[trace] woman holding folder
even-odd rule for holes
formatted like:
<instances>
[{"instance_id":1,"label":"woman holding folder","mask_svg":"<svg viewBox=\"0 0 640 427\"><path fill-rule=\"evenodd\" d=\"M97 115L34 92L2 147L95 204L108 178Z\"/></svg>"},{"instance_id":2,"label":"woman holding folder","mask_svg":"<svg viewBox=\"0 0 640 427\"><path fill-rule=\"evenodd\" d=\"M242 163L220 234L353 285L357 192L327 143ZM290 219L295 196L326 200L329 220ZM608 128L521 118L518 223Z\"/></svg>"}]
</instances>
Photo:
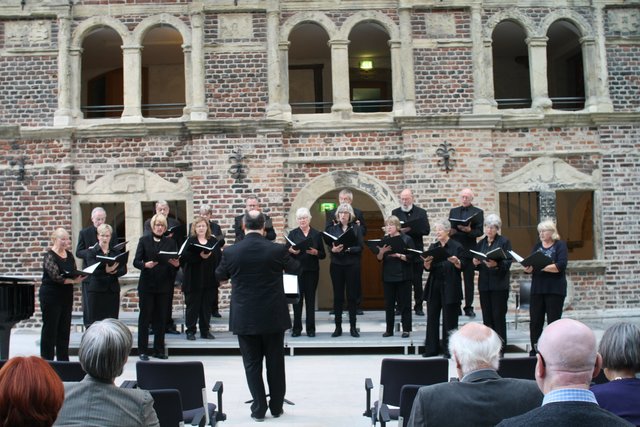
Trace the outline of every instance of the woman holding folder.
<instances>
[{"instance_id":1,"label":"woman holding folder","mask_svg":"<svg viewBox=\"0 0 640 427\"><path fill-rule=\"evenodd\" d=\"M411 300L413 265L414 256L406 248L414 249L414 244L412 238L400 232L401 226L399 218L392 215L385 220L385 236L381 241L382 246L378 248L376 258L384 263L382 269L385 310L386 331L381 336L389 337L394 335L395 312L395 303L398 302L398 307L401 313L402 333L402 338L409 338L412 327ZM391 245L391 239L401 239L398 245ZM405 249L398 251L394 251L393 246Z\"/></svg>"},{"instance_id":2,"label":"woman holding folder","mask_svg":"<svg viewBox=\"0 0 640 427\"><path fill-rule=\"evenodd\" d=\"M430 245L424 257L424 269L429 272L424 294L427 301L427 322L424 358L441 354L439 336L439 321L441 311L443 320L442 329L442 353L449 358L448 337L451 330L457 329L462 297L462 288L460 272L466 259L462 257L465 251L461 244L449 237L451 226L449 221L444 218L434 223L434 228L436 235L436 242Z\"/></svg>"},{"instance_id":3,"label":"woman holding folder","mask_svg":"<svg viewBox=\"0 0 640 427\"><path fill-rule=\"evenodd\" d=\"M501 226L501 218L495 214L489 214L484 221L484 237L477 244L475 252L470 252L474 255L473 262L475 268L479 273L478 286L484 326L490 327L503 339L503 352L507 343L506 324L507 305L510 287L510 269L512 261L507 255L512 248L509 240L500 234Z\"/></svg>"},{"instance_id":4,"label":"woman holding folder","mask_svg":"<svg viewBox=\"0 0 640 427\"><path fill-rule=\"evenodd\" d=\"M544 220L537 225L540 241L533 246L532 253L540 252L551 259L551 263L540 269L536 269L532 266L525 267L524 272L532 275L530 315L530 338L532 347L531 355L535 355L537 348L537 342L542 332L546 314L547 325L561 318L564 301L567 292L566 269L568 262L568 249L566 243L560 239L555 223L551 220Z\"/></svg>"}]
</instances>

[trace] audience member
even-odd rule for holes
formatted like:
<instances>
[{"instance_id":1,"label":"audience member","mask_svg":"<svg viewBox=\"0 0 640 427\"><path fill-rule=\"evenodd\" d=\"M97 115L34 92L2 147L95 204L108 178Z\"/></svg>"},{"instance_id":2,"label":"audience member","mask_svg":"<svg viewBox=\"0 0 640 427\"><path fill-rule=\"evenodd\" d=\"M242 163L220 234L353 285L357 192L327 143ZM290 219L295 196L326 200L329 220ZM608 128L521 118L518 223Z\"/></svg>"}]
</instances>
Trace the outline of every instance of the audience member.
<instances>
[{"instance_id":1,"label":"audience member","mask_svg":"<svg viewBox=\"0 0 640 427\"><path fill-rule=\"evenodd\" d=\"M449 349L456 367L459 382L441 383L420 388L413 405L412 413L407 426L411 427L434 426L463 427L472 426L476 427L493 426L505 418L522 414L539 406L544 397L533 380L502 378L497 374L502 343L496 332L484 325L477 323L468 323L452 334L449 341Z\"/></svg>"},{"instance_id":2,"label":"audience member","mask_svg":"<svg viewBox=\"0 0 640 427\"><path fill-rule=\"evenodd\" d=\"M636 374L640 371L640 328L636 325L625 322L621 322L609 327L605 332L600 342L599 349L603 361L604 373L610 382L592 386L591 390L594 394L600 406L640 427L640 379L636 378Z\"/></svg>"},{"instance_id":3,"label":"audience member","mask_svg":"<svg viewBox=\"0 0 640 427\"><path fill-rule=\"evenodd\" d=\"M81 340L78 353L80 363L87 374L81 382L64 382L65 398L55 426L108 427L159 426L159 422L153 406L153 399L149 392L141 389L119 388L114 383L115 378L121 375L132 346L132 333L121 321L114 319L106 319L93 323L85 332Z\"/></svg>"},{"instance_id":4,"label":"audience member","mask_svg":"<svg viewBox=\"0 0 640 427\"><path fill-rule=\"evenodd\" d=\"M7 361L0 371L0 427L47 427L52 426L64 401L64 390L62 382L51 366L44 360L36 356L28 357L15 357Z\"/></svg>"},{"instance_id":5,"label":"audience member","mask_svg":"<svg viewBox=\"0 0 640 427\"><path fill-rule=\"evenodd\" d=\"M518 426L561 427L574 426L578 427L603 426L628 426L632 424L600 407L594 395L589 389L590 381L599 373L602 363L602 358L596 350L596 340L593 331L581 322L570 319L560 319L550 324L543 332L538 342L537 360L535 375L539 388L545 395L541 406L522 415L504 420L498 425L503 427Z\"/></svg>"}]
</instances>

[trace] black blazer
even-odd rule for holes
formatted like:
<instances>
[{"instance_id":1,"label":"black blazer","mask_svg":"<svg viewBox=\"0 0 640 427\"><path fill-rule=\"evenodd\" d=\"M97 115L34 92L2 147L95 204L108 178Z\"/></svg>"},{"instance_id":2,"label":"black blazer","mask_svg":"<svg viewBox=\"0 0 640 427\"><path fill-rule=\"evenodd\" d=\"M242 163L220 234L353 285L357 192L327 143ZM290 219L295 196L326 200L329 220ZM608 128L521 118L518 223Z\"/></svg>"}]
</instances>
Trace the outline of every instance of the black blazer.
<instances>
[{"instance_id":1,"label":"black blazer","mask_svg":"<svg viewBox=\"0 0 640 427\"><path fill-rule=\"evenodd\" d=\"M356 218L359 222L359 226L361 229L361 233L364 238L366 234L367 229L363 214L361 210L352 206ZM338 223L335 217L336 209L326 212L326 216L325 229L329 227Z\"/></svg>"},{"instance_id":2,"label":"black blazer","mask_svg":"<svg viewBox=\"0 0 640 427\"><path fill-rule=\"evenodd\" d=\"M187 247L192 243L198 243L197 236L192 236L187 239L185 248L180 259L180 264L183 272L182 291L186 293L215 287L216 250L211 255L207 259L203 259L199 254L203 251L191 250ZM216 237L211 236L207 242L207 246L213 245L216 241Z\"/></svg>"},{"instance_id":3,"label":"black blazer","mask_svg":"<svg viewBox=\"0 0 640 427\"><path fill-rule=\"evenodd\" d=\"M316 256L306 253L306 251L302 251L297 255L292 254L290 255L300 263L300 272L307 271L319 271L319 260L326 258L326 254L321 233L313 228L310 228L308 236L305 236L300 228L296 228L289 233L288 238L294 242L300 242L309 237L313 238L313 243L312 247L318 250L318 255ZM287 240L286 245L288 249L291 245Z\"/></svg>"},{"instance_id":4,"label":"black blazer","mask_svg":"<svg viewBox=\"0 0 640 427\"><path fill-rule=\"evenodd\" d=\"M97 227L91 225L82 229L79 234L78 241L75 254L77 258L82 259L82 264L83 268L84 268L91 264L87 262L88 250L92 247L98 242L97 235ZM119 241L116 234L115 229L112 232L110 243L110 247L113 247Z\"/></svg>"},{"instance_id":5,"label":"black blazer","mask_svg":"<svg viewBox=\"0 0 640 427\"><path fill-rule=\"evenodd\" d=\"M568 248L565 242L561 240L557 240L550 248L544 249L541 242L536 243L531 252L541 251L550 257L556 265L559 271L558 273L553 273L541 271L534 271L532 274L532 279L531 294L553 294L566 296L567 290L566 269L568 262Z\"/></svg>"},{"instance_id":6,"label":"black blazer","mask_svg":"<svg viewBox=\"0 0 640 427\"><path fill-rule=\"evenodd\" d=\"M118 278L126 274L127 272L127 264L120 261L115 274L107 274L105 268L105 264L103 263L98 266L92 275L89 276L89 281L88 290L94 292L119 292L120 288ZM97 246L88 251L87 260L88 265L92 265L99 261L96 257L103 254L99 246ZM107 256L114 256L121 252L109 249Z\"/></svg>"},{"instance_id":7,"label":"black blazer","mask_svg":"<svg viewBox=\"0 0 640 427\"><path fill-rule=\"evenodd\" d=\"M510 290L510 269L512 261L508 252L511 248L511 243L505 236L497 235L491 246L488 243L487 237L485 237L478 242L475 250L484 253L499 247L504 251L508 258L504 260L499 261L497 267L493 268L488 268L484 262L475 267L479 272L478 290L481 291Z\"/></svg>"},{"instance_id":8,"label":"black blazer","mask_svg":"<svg viewBox=\"0 0 640 427\"><path fill-rule=\"evenodd\" d=\"M245 235L242 225L244 214L234 217L234 223L233 228L235 236L235 241L236 243L244 239ZM265 238L270 241L274 241L276 239L276 235L275 231L273 227L272 220L268 215L264 214L265 220Z\"/></svg>"},{"instance_id":9,"label":"black blazer","mask_svg":"<svg viewBox=\"0 0 640 427\"><path fill-rule=\"evenodd\" d=\"M331 263L338 265L352 265L360 262L363 244L363 236L361 227L354 223L349 224L353 229L357 238L357 244L348 248L344 248L342 252L336 253L331 252L331 245L328 245L331 258ZM329 226L326 230L326 232L336 237L337 237L343 234L342 226L339 224Z\"/></svg>"},{"instance_id":10,"label":"black blazer","mask_svg":"<svg viewBox=\"0 0 640 427\"><path fill-rule=\"evenodd\" d=\"M435 286L441 286L446 304L450 304L459 303L462 298L462 289L460 272L448 259L437 263L432 263L429 270L429 275L425 285L424 295L427 302L431 297L431 292ZM461 270L464 269L465 263L471 261L463 258L464 249L460 243L450 238L444 246L450 256L455 256L459 258L461 263ZM441 242L437 241L429 246L429 250L434 249L441 246Z\"/></svg>"},{"instance_id":11,"label":"black blazer","mask_svg":"<svg viewBox=\"0 0 640 427\"><path fill-rule=\"evenodd\" d=\"M462 245L464 249L468 250L476 247L477 238L483 235L484 215L482 210L474 206L470 206L467 208L460 206L450 210L449 218L460 219L465 219L476 213L477 214L470 223L472 229L469 233L458 230L454 224L450 225L455 232L451 234L451 237ZM471 259L471 255L466 250L464 256Z\"/></svg>"},{"instance_id":12,"label":"black blazer","mask_svg":"<svg viewBox=\"0 0 640 427\"><path fill-rule=\"evenodd\" d=\"M247 234L243 240L227 248L223 252L222 260L216 271L216 277L221 281L231 279L231 298L229 328L233 333L240 335L256 335L282 332L292 327L282 279L283 272L294 274L298 271L299 263L289 256L289 252L284 245L271 242L259 234L251 232Z\"/></svg>"},{"instance_id":13,"label":"black blazer","mask_svg":"<svg viewBox=\"0 0 640 427\"><path fill-rule=\"evenodd\" d=\"M424 250L423 236L430 234L430 227L428 217L426 210L414 205L411 211L405 213L400 207L393 210L391 214L395 216L402 222L412 221L417 219L424 218L424 220L421 224L423 228L417 228L415 227L405 234L409 236L413 241L415 249L420 250Z\"/></svg>"},{"instance_id":14,"label":"black blazer","mask_svg":"<svg viewBox=\"0 0 640 427\"><path fill-rule=\"evenodd\" d=\"M177 249L176 241L171 238L163 236L159 242L155 242L152 234L147 234L140 238L138 244L133 264L135 267L141 270L138 287L138 292L167 293L172 293L174 285L177 269L166 261L158 260L157 255L159 251L175 252ZM144 263L148 261L156 261L160 261L155 267L148 269L144 267Z\"/></svg>"}]
</instances>

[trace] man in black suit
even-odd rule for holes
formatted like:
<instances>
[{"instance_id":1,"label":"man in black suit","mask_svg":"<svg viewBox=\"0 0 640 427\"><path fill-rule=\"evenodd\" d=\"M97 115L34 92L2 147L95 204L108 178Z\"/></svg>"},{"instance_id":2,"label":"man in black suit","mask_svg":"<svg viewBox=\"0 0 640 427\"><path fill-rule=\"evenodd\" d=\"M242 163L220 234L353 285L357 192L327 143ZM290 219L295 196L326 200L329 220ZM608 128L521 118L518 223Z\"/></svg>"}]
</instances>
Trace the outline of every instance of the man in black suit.
<instances>
[{"instance_id":1,"label":"man in black suit","mask_svg":"<svg viewBox=\"0 0 640 427\"><path fill-rule=\"evenodd\" d=\"M75 255L82 260L82 268L87 268L87 263L88 251L98 243L97 232L97 227L106 222L106 212L104 208L100 207L95 207L91 213L91 217L92 225L82 229L79 234ZM89 283L89 277L82 282L82 296L83 318L83 323L86 327L90 326L89 307L87 303L87 295ZM118 243L115 228L112 233L111 241L109 246L112 247Z\"/></svg>"},{"instance_id":2,"label":"man in black suit","mask_svg":"<svg viewBox=\"0 0 640 427\"><path fill-rule=\"evenodd\" d=\"M217 222L212 219L212 208L208 205L202 205L199 209L199 214L208 220L211 231L211 235L221 242L218 244L213 252L215 260L214 265L215 269L220 263L222 252L222 248L225 244L225 242L221 227ZM219 311L219 282L216 280L214 284L215 288L211 303L211 310L212 316L218 318L222 317ZM188 230L191 231L191 225Z\"/></svg>"},{"instance_id":3,"label":"man in black suit","mask_svg":"<svg viewBox=\"0 0 640 427\"><path fill-rule=\"evenodd\" d=\"M464 284L464 295L465 299L464 314L471 318L475 317L475 313L473 309L475 271L470 250L476 248L477 238L483 234L483 230L484 218L482 210L472 205L474 194L471 189L466 188L461 191L460 196L461 206L454 208L450 210L449 219L451 223L451 237L462 245L465 250L464 258L466 258L466 262L463 262L463 267L462 272ZM454 221L455 220L465 220L470 217L472 217L471 221L463 223Z\"/></svg>"},{"instance_id":4,"label":"man in black suit","mask_svg":"<svg viewBox=\"0 0 640 427\"><path fill-rule=\"evenodd\" d=\"M243 214L239 215L234 218L234 224L233 228L235 236L235 241L236 243L242 240L245 236L245 231L243 227L243 220L246 213L253 210L261 212L262 210L258 198L252 195L247 197L246 202L245 211ZM276 238L276 234L271 219L268 215L264 214L265 220L265 236L267 240L274 241Z\"/></svg>"},{"instance_id":5,"label":"man in black suit","mask_svg":"<svg viewBox=\"0 0 640 427\"><path fill-rule=\"evenodd\" d=\"M505 418L522 414L541 405L543 397L535 381L500 377L497 372L502 344L500 337L492 329L479 323L468 323L450 336L449 343L449 350L455 363L459 381L432 385L420 388L413 404L412 412L407 427L438 426L463 427L470 426L478 427L493 426Z\"/></svg>"},{"instance_id":6,"label":"man in black suit","mask_svg":"<svg viewBox=\"0 0 640 427\"><path fill-rule=\"evenodd\" d=\"M563 426L589 427L604 426L632 426L629 422L601 408L594 395L589 389L591 380L597 376L602 366L602 356L597 352L595 335L589 327L578 321L570 319L561 319L551 323L545 328L538 342L537 362L535 370L536 383L545 395L541 406L521 415L503 421L498 425L503 427L520 426Z\"/></svg>"},{"instance_id":7,"label":"man in black suit","mask_svg":"<svg viewBox=\"0 0 640 427\"><path fill-rule=\"evenodd\" d=\"M430 234L430 227L426 210L414 205L414 196L411 189L404 189L400 195L401 206L392 211L392 215L396 216L402 223L401 231L409 236L413 241L416 250L424 251L423 236ZM422 307L423 303L423 284L422 279L423 269L422 260L416 256L413 265L413 274L412 279L414 295L414 306L415 314L421 316L425 315Z\"/></svg>"},{"instance_id":8,"label":"man in black suit","mask_svg":"<svg viewBox=\"0 0 640 427\"><path fill-rule=\"evenodd\" d=\"M299 267L299 263L291 257L285 246L268 241L263 235L265 231L265 215L256 210L250 210L244 217L245 236L243 240L224 250L221 263L216 270L216 275L219 281L230 279L232 287L229 326L230 331L237 335L249 389L253 398L250 415L257 421L263 421L268 407L274 418L282 415L286 388L284 354L284 332L292 326L283 285L283 272L295 273ZM268 405L262 374L263 359L265 358L270 398Z\"/></svg>"}]
</instances>

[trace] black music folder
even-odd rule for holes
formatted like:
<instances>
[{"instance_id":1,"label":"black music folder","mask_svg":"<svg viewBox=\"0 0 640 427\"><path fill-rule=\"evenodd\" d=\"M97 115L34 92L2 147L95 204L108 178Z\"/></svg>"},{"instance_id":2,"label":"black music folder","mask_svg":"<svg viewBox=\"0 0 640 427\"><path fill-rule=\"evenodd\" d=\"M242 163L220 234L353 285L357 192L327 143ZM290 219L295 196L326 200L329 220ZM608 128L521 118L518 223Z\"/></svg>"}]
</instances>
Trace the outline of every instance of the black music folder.
<instances>
[{"instance_id":1,"label":"black music folder","mask_svg":"<svg viewBox=\"0 0 640 427\"><path fill-rule=\"evenodd\" d=\"M355 232L351 226L343 233L337 237L330 234L323 230L323 237L327 245L331 246L343 244L345 248L356 246L357 242L357 238Z\"/></svg>"},{"instance_id":2,"label":"black music folder","mask_svg":"<svg viewBox=\"0 0 640 427\"><path fill-rule=\"evenodd\" d=\"M313 247L313 239L310 235L301 241L297 243L291 240L288 236L288 235L284 237L294 250L299 250L303 252Z\"/></svg>"},{"instance_id":3,"label":"black music folder","mask_svg":"<svg viewBox=\"0 0 640 427\"><path fill-rule=\"evenodd\" d=\"M193 252L199 253L202 252L209 253L213 251L219 246L224 245L225 241L224 239L219 239L221 240L217 240L211 245L205 245L198 243L192 243L189 247L188 249Z\"/></svg>"},{"instance_id":4,"label":"black music folder","mask_svg":"<svg viewBox=\"0 0 640 427\"><path fill-rule=\"evenodd\" d=\"M480 252L473 250L469 250L473 257L482 261L487 260L499 261L507 259L507 256L502 249L499 247L485 253Z\"/></svg>"},{"instance_id":5,"label":"black music folder","mask_svg":"<svg viewBox=\"0 0 640 427\"><path fill-rule=\"evenodd\" d=\"M62 271L62 276L65 278L73 278L71 279L81 276L85 276L93 274L94 272L100 264L100 262L97 262L87 267L82 270L79 270L75 269L71 271Z\"/></svg>"},{"instance_id":6,"label":"black music folder","mask_svg":"<svg viewBox=\"0 0 640 427\"><path fill-rule=\"evenodd\" d=\"M377 256L379 249L385 245L391 246L391 251L388 253L398 253L402 254L406 252L407 248L405 243L401 235L390 237L386 236L381 239L373 239L365 241L368 248Z\"/></svg>"},{"instance_id":7,"label":"black music folder","mask_svg":"<svg viewBox=\"0 0 640 427\"><path fill-rule=\"evenodd\" d=\"M119 251L123 250L128 242L129 241L125 241L114 245L112 248L114 250Z\"/></svg>"},{"instance_id":8,"label":"black music folder","mask_svg":"<svg viewBox=\"0 0 640 427\"><path fill-rule=\"evenodd\" d=\"M451 256L443 246L438 246L433 249L422 251L408 248L407 251L410 251L419 254L422 258L426 258L430 256L433 256L432 264L446 260Z\"/></svg>"},{"instance_id":9,"label":"black music folder","mask_svg":"<svg viewBox=\"0 0 640 427\"><path fill-rule=\"evenodd\" d=\"M456 227L458 225L469 226L473 221L473 220L479 212L477 212L472 215L464 219L450 218L449 219L449 223L450 221L452 227Z\"/></svg>"},{"instance_id":10,"label":"black music folder","mask_svg":"<svg viewBox=\"0 0 640 427\"><path fill-rule=\"evenodd\" d=\"M509 251L514 260L518 262L525 267L532 266L534 270L538 271L549 265L553 263L552 259L541 252L537 251L524 258L519 255L513 251Z\"/></svg>"},{"instance_id":11,"label":"black music folder","mask_svg":"<svg viewBox=\"0 0 640 427\"><path fill-rule=\"evenodd\" d=\"M400 221L401 225L401 228L408 228L412 229L409 231L416 233L425 233L427 225L427 218L423 217L412 219L405 221Z\"/></svg>"},{"instance_id":12,"label":"black music folder","mask_svg":"<svg viewBox=\"0 0 640 427\"><path fill-rule=\"evenodd\" d=\"M96 255L96 259L102 262L104 262L109 266L113 266L116 262L121 263L121 262L126 264L128 262L129 252L130 251L125 251L127 252L120 253L114 256L98 255Z\"/></svg>"}]
</instances>

